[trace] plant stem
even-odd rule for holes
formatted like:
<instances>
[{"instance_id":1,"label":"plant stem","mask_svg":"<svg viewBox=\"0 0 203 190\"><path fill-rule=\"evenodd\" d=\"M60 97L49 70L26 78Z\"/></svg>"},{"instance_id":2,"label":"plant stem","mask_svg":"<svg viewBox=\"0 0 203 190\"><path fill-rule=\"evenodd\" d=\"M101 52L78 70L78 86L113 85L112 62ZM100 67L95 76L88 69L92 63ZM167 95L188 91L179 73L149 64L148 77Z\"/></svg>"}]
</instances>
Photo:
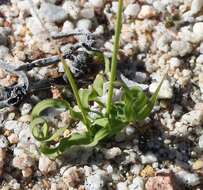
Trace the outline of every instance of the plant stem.
<instances>
[{"instance_id":1,"label":"plant stem","mask_svg":"<svg viewBox=\"0 0 203 190\"><path fill-rule=\"evenodd\" d=\"M113 52L111 64L111 68L110 81L108 94L106 106L107 108L107 113L109 113L111 109L112 100L113 94L113 83L116 77L117 61L117 56L119 48L120 35L121 31L122 23L122 14L123 0L119 0L119 2L117 16L115 31L115 35L114 42Z\"/></svg>"},{"instance_id":2,"label":"plant stem","mask_svg":"<svg viewBox=\"0 0 203 190\"><path fill-rule=\"evenodd\" d=\"M84 123L86 126L88 131L90 132L89 122L86 115L85 111L81 102L81 100L78 93L78 89L74 79L69 68L66 63L64 59L62 57L61 60L65 71L66 77L67 77L73 91L73 93L74 95L78 106L81 111L84 122Z\"/></svg>"}]
</instances>

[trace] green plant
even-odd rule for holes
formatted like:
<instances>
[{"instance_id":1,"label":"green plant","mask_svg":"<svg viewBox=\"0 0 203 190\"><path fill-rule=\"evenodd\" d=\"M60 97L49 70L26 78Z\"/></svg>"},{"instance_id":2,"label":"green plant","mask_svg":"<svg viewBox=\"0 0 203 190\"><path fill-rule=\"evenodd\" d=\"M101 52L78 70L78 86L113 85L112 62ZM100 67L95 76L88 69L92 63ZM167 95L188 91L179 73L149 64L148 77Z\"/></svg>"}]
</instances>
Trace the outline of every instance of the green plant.
<instances>
[{"instance_id":1,"label":"green plant","mask_svg":"<svg viewBox=\"0 0 203 190\"><path fill-rule=\"evenodd\" d=\"M78 105L72 108L66 100L58 99L50 99L42 101L35 106L32 112L32 118L31 127L32 133L35 139L40 142L40 151L45 154L51 157L55 157L60 155L73 146L80 146L89 147L97 145L101 141L117 134L130 123L138 122L144 120L150 113L156 101L158 93L163 81L163 78L153 97L148 98L140 88L136 87L132 88L128 88L124 83L120 82L118 87L121 89L122 95L117 101L112 101L113 94L116 84L115 78L116 77L117 54L119 47L119 42L122 23L122 5L123 1L119 0L119 5L116 26L116 30L112 61L111 66L111 73L99 73L92 85L85 89L78 90L69 68L61 56L61 60L63 64L66 75L71 85L77 104ZM65 138L63 134L67 127L57 129L51 133L51 130L47 120L42 116L42 112L49 108L62 108L68 110L73 122L81 121L86 127L86 131L69 134L71 135ZM106 104L102 101L102 97L104 94L103 89L104 83L109 82L107 81L105 75L110 76L108 95ZM105 71L109 72L108 66L109 66L108 59L104 57L106 67ZM97 109L95 111L91 106L93 103L97 105Z\"/></svg>"}]
</instances>

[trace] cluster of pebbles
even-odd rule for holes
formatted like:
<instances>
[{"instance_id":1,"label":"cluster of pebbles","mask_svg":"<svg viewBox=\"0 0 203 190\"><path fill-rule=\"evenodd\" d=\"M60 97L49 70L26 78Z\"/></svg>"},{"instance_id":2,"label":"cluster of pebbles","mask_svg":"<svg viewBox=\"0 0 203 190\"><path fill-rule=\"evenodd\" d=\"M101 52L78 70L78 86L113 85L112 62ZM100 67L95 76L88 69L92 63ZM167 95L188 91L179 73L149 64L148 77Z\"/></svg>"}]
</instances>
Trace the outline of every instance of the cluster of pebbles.
<instances>
[{"instance_id":1,"label":"cluster of pebbles","mask_svg":"<svg viewBox=\"0 0 203 190\"><path fill-rule=\"evenodd\" d=\"M95 148L86 150L82 149L72 150L62 157L52 161L47 157L39 154L37 142L33 138L29 129L29 125L31 118L30 113L34 105L28 98L16 108L8 108L0 110L0 189L5 190L11 189L42 190L48 189L53 190L64 190L68 189L89 190L177 190L191 189L198 190L203 189L203 0L124 0L123 21L120 52L122 57L129 58L134 70L129 70L133 75L132 82L136 82L145 87L146 91L154 92L164 73L168 70L168 75L159 93L159 100L150 117L144 123L129 126L113 139ZM68 33L80 30L100 33L105 50L111 54L113 38L112 36L118 4L116 0L33 0L46 27L51 31L56 33L61 32ZM27 60L34 60L52 55L56 53L51 43L45 39L45 33L39 22L34 15L31 6L27 0L0 1L0 59L16 64L22 64ZM62 68L58 67L33 68L28 74L36 79L41 79L56 75ZM8 75L0 69L0 84L6 86L12 85L16 80L15 76ZM49 115L58 126L63 126L68 123L68 114L64 112L57 116ZM64 49L67 44L63 43ZM124 60L122 64L127 64Z\"/></svg>"}]
</instances>

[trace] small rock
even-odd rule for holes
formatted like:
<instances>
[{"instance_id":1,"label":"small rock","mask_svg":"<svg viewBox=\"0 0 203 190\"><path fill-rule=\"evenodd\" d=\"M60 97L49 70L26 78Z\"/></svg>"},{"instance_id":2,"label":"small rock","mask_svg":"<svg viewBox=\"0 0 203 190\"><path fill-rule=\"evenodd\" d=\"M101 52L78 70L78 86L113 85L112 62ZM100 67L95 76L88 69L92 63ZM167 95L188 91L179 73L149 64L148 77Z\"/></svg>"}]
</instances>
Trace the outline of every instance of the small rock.
<instances>
[{"instance_id":1,"label":"small rock","mask_svg":"<svg viewBox=\"0 0 203 190\"><path fill-rule=\"evenodd\" d=\"M135 164L130 168L130 172L134 175L139 175L140 172L143 168L144 167L140 164Z\"/></svg>"},{"instance_id":2,"label":"small rock","mask_svg":"<svg viewBox=\"0 0 203 190\"><path fill-rule=\"evenodd\" d=\"M151 6L149 5L143 5L141 8L140 13L139 11L138 18L141 19L145 19L150 18L148 19L155 17L157 14L156 10Z\"/></svg>"},{"instance_id":3,"label":"small rock","mask_svg":"<svg viewBox=\"0 0 203 190\"><path fill-rule=\"evenodd\" d=\"M144 155L141 155L141 160L142 164L148 164L152 163L157 162L157 157L152 153L148 153Z\"/></svg>"},{"instance_id":4,"label":"small rock","mask_svg":"<svg viewBox=\"0 0 203 190\"><path fill-rule=\"evenodd\" d=\"M44 156L40 156L39 161L38 167L41 172L45 174L47 174L53 172L57 169L57 165L55 161L50 160L48 157Z\"/></svg>"},{"instance_id":5,"label":"small rock","mask_svg":"<svg viewBox=\"0 0 203 190\"><path fill-rule=\"evenodd\" d=\"M187 135L188 133L188 126L185 124L181 122L176 122L175 124L175 128L174 129L171 133L171 134L178 135Z\"/></svg>"},{"instance_id":6,"label":"small rock","mask_svg":"<svg viewBox=\"0 0 203 190\"><path fill-rule=\"evenodd\" d=\"M87 178L85 181L85 189L88 190L103 190L106 183L106 176L103 172L99 172L97 171L96 173L89 176Z\"/></svg>"},{"instance_id":7,"label":"small rock","mask_svg":"<svg viewBox=\"0 0 203 190\"><path fill-rule=\"evenodd\" d=\"M16 113L14 112L10 112L8 115L7 120L14 120L15 119Z\"/></svg>"},{"instance_id":8,"label":"small rock","mask_svg":"<svg viewBox=\"0 0 203 190\"><path fill-rule=\"evenodd\" d=\"M168 80L164 80L163 84L162 85L158 94L158 98L163 99L171 99L173 95L173 91L169 81ZM152 82L154 83L150 84L149 88L149 92L152 94L155 93L155 92L157 88L160 83L161 82Z\"/></svg>"},{"instance_id":9,"label":"small rock","mask_svg":"<svg viewBox=\"0 0 203 190\"><path fill-rule=\"evenodd\" d=\"M43 189L41 185L37 184L35 184L34 186L33 184L32 190L39 190Z\"/></svg>"},{"instance_id":10,"label":"small rock","mask_svg":"<svg viewBox=\"0 0 203 190\"><path fill-rule=\"evenodd\" d=\"M6 47L2 45L0 45L0 59L1 59L8 55L9 53L9 49ZM0 78L1 78L1 77L0 76ZM3 77L2 76L2 78L3 78Z\"/></svg>"},{"instance_id":11,"label":"small rock","mask_svg":"<svg viewBox=\"0 0 203 190\"><path fill-rule=\"evenodd\" d=\"M195 23L193 27L193 31L194 37L197 41L197 42L201 42L203 39L203 32L202 34L203 28L203 22L197 22L199 23Z\"/></svg>"},{"instance_id":12,"label":"small rock","mask_svg":"<svg viewBox=\"0 0 203 190\"><path fill-rule=\"evenodd\" d=\"M46 21L51 22L61 23L62 22L66 19L67 19L68 15L67 13L64 9L59 6L54 5L50 3L42 3L40 8L39 11L40 16L46 20Z\"/></svg>"},{"instance_id":13,"label":"small rock","mask_svg":"<svg viewBox=\"0 0 203 190\"><path fill-rule=\"evenodd\" d=\"M25 144L29 143L33 143L34 141L34 139L30 130L29 127L25 127L20 131L19 136L19 140L20 142Z\"/></svg>"},{"instance_id":14,"label":"small rock","mask_svg":"<svg viewBox=\"0 0 203 190\"><path fill-rule=\"evenodd\" d=\"M167 5L163 2L158 0L153 2L153 7L160 12L163 12L165 10L166 6Z\"/></svg>"},{"instance_id":15,"label":"small rock","mask_svg":"<svg viewBox=\"0 0 203 190\"><path fill-rule=\"evenodd\" d=\"M34 165L34 161L33 158L32 158L26 154L24 153L23 153L18 156L14 157L13 162L13 166L22 170L26 170L24 169L29 168Z\"/></svg>"},{"instance_id":16,"label":"small rock","mask_svg":"<svg viewBox=\"0 0 203 190\"><path fill-rule=\"evenodd\" d=\"M140 5L138 4L129 4L126 8L124 12L125 16L129 17L132 18L130 17L135 18L137 16L140 10Z\"/></svg>"},{"instance_id":17,"label":"small rock","mask_svg":"<svg viewBox=\"0 0 203 190\"><path fill-rule=\"evenodd\" d=\"M144 188L144 182L142 177L138 176L139 177L134 178L132 184L129 185L129 190L143 190Z\"/></svg>"},{"instance_id":18,"label":"small rock","mask_svg":"<svg viewBox=\"0 0 203 190\"><path fill-rule=\"evenodd\" d=\"M199 138L199 140L198 144L201 149L203 149L203 136L202 134Z\"/></svg>"},{"instance_id":19,"label":"small rock","mask_svg":"<svg viewBox=\"0 0 203 190\"><path fill-rule=\"evenodd\" d=\"M22 1L17 1L17 5L18 9L22 12L27 16L27 15L31 14L31 11L29 11L33 9L31 7L29 1L24 0Z\"/></svg>"},{"instance_id":20,"label":"small rock","mask_svg":"<svg viewBox=\"0 0 203 190\"><path fill-rule=\"evenodd\" d=\"M155 172L152 166L148 165L141 171L140 176L145 177L153 177L155 174Z\"/></svg>"},{"instance_id":21,"label":"small rock","mask_svg":"<svg viewBox=\"0 0 203 190\"><path fill-rule=\"evenodd\" d=\"M119 182L116 186L116 190L128 190L127 183L128 182Z\"/></svg>"},{"instance_id":22,"label":"small rock","mask_svg":"<svg viewBox=\"0 0 203 190\"><path fill-rule=\"evenodd\" d=\"M92 28L92 24L91 20L87 19L80 19L77 23L77 29L79 30L88 31Z\"/></svg>"},{"instance_id":23,"label":"small rock","mask_svg":"<svg viewBox=\"0 0 203 190\"><path fill-rule=\"evenodd\" d=\"M84 175L84 171L82 169L78 168L75 166L73 167L71 167L64 171L63 176L63 180L67 185L72 187L76 187L81 184L82 180L83 182Z\"/></svg>"},{"instance_id":24,"label":"small rock","mask_svg":"<svg viewBox=\"0 0 203 190\"><path fill-rule=\"evenodd\" d=\"M181 106L177 104L174 105L174 111L173 109L172 115L176 118L182 117L181 116L183 112L183 110L182 106Z\"/></svg>"},{"instance_id":25,"label":"small rock","mask_svg":"<svg viewBox=\"0 0 203 190\"><path fill-rule=\"evenodd\" d=\"M135 127L133 126L127 126L125 130L127 136L132 136L130 135L134 134L135 130Z\"/></svg>"},{"instance_id":26,"label":"small rock","mask_svg":"<svg viewBox=\"0 0 203 190\"><path fill-rule=\"evenodd\" d=\"M118 10L118 2L114 1L112 3L112 8L111 8L113 13L115 13L116 14Z\"/></svg>"},{"instance_id":27,"label":"small rock","mask_svg":"<svg viewBox=\"0 0 203 190\"><path fill-rule=\"evenodd\" d=\"M182 57L192 52L193 49L191 44L189 42L183 41L172 41L171 46L172 50L171 50L174 56L180 56Z\"/></svg>"},{"instance_id":28,"label":"small rock","mask_svg":"<svg viewBox=\"0 0 203 190\"><path fill-rule=\"evenodd\" d=\"M92 168L90 167L85 165L84 168L84 172L85 176L87 176L91 175L92 171Z\"/></svg>"},{"instance_id":29,"label":"small rock","mask_svg":"<svg viewBox=\"0 0 203 190\"><path fill-rule=\"evenodd\" d=\"M17 147L16 146L13 150L13 154L14 156L18 156L22 154L24 154L25 151L21 148Z\"/></svg>"},{"instance_id":30,"label":"small rock","mask_svg":"<svg viewBox=\"0 0 203 190\"><path fill-rule=\"evenodd\" d=\"M25 115L29 113L32 109L32 105L28 103L24 103L20 109L21 113L21 115Z\"/></svg>"},{"instance_id":31,"label":"small rock","mask_svg":"<svg viewBox=\"0 0 203 190\"><path fill-rule=\"evenodd\" d=\"M169 60L170 66L172 69L178 68L181 64L181 63L180 59L179 59L175 57L174 57Z\"/></svg>"},{"instance_id":32,"label":"small rock","mask_svg":"<svg viewBox=\"0 0 203 190\"><path fill-rule=\"evenodd\" d=\"M173 39L172 39L171 35L168 35L168 33L164 33L166 34L163 34L158 38L157 39L156 45L158 49L164 52L168 52L170 48L169 45L170 41L171 43Z\"/></svg>"},{"instance_id":33,"label":"small rock","mask_svg":"<svg viewBox=\"0 0 203 190\"><path fill-rule=\"evenodd\" d=\"M139 87L144 90L146 90L148 87L148 85L138 83L134 81L130 80L123 75L121 74L120 76L122 80L129 88L134 87Z\"/></svg>"},{"instance_id":34,"label":"small rock","mask_svg":"<svg viewBox=\"0 0 203 190\"><path fill-rule=\"evenodd\" d=\"M141 72L137 72L134 74L136 74L135 78L136 76L136 81L140 83L142 83L146 82L148 78L146 74L147 73Z\"/></svg>"},{"instance_id":35,"label":"small rock","mask_svg":"<svg viewBox=\"0 0 203 190\"><path fill-rule=\"evenodd\" d=\"M103 151L105 158L109 160L109 159L113 159L117 156L121 155L121 151L122 152L120 148L118 147L114 147L110 149L106 149Z\"/></svg>"},{"instance_id":36,"label":"small rock","mask_svg":"<svg viewBox=\"0 0 203 190\"><path fill-rule=\"evenodd\" d=\"M190 173L184 170L182 170L178 172L177 171L176 176L177 178L186 185L189 186L195 186L199 184L200 183L200 179L196 173Z\"/></svg>"},{"instance_id":37,"label":"small rock","mask_svg":"<svg viewBox=\"0 0 203 190\"><path fill-rule=\"evenodd\" d=\"M169 174L162 173L158 175L159 176L151 177L149 178L145 185L146 190L172 190L179 189L175 183L174 184L174 179L173 175L169 173Z\"/></svg>"},{"instance_id":38,"label":"small rock","mask_svg":"<svg viewBox=\"0 0 203 190\"><path fill-rule=\"evenodd\" d=\"M102 8L104 5L104 0L89 0L90 3L96 8Z\"/></svg>"},{"instance_id":39,"label":"small rock","mask_svg":"<svg viewBox=\"0 0 203 190\"><path fill-rule=\"evenodd\" d=\"M80 13L81 17L88 19L91 19L95 17L94 10L93 8L85 8L81 10Z\"/></svg>"},{"instance_id":40,"label":"small rock","mask_svg":"<svg viewBox=\"0 0 203 190\"><path fill-rule=\"evenodd\" d=\"M30 168L24 168L26 169L22 170L22 173L23 177L30 177L32 174L32 169Z\"/></svg>"},{"instance_id":41,"label":"small rock","mask_svg":"<svg viewBox=\"0 0 203 190\"><path fill-rule=\"evenodd\" d=\"M31 122L32 118L33 117L29 114L28 114L21 116L18 120L18 121L23 123L27 123Z\"/></svg>"},{"instance_id":42,"label":"small rock","mask_svg":"<svg viewBox=\"0 0 203 190\"><path fill-rule=\"evenodd\" d=\"M104 33L104 26L102 25L100 25L96 28L94 33L97 35L103 35Z\"/></svg>"},{"instance_id":43,"label":"small rock","mask_svg":"<svg viewBox=\"0 0 203 190\"><path fill-rule=\"evenodd\" d=\"M62 28L62 32L66 33L70 33L73 32L74 28L74 27L73 23L67 20L68 21L65 21Z\"/></svg>"},{"instance_id":44,"label":"small rock","mask_svg":"<svg viewBox=\"0 0 203 190\"><path fill-rule=\"evenodd\" d=\"M13 144L17 144L19 140L17 135L14 133L13 133L9 135L8 138L9 143Z\"/></svg>"},{"instance_id":45,"label":"small rock","mask_svg":"<svg viewBox=\"0 0 203 190\"><path fill-rule=\"evenodd\" d=\"M8 141L6 137L2 135L0 135L0 148L7 148L8 146Z\"/></svg>"},{"instance_id":46,"label":"small rock","mask_svg":"<svg viewBox=\"0 0 203 190\"><path fill-rule=\"evenodd\" d=\"M200 160L196 160L193 164L192 167L194 170L198 170L202 168L203 168L203 160L199 159Z\"/></svg>"},{"instance_id":47,"label":"small rock","mask_svg":"<svg viewBox=\"0 0 203 190\"><path fill-rule=\"evenodd\" d=\"M198 13L202 8L203 6L203 1L201 0L193 0L191 6L191 13L194 14Z\"/></svg>"},{"instance_id":48,"label":"small rock","mask_svg":"<svg viewBox=\"0 0 203 190\"><path fill-rule=\"evenodd\" d=\"M72 19L77 20L79 18L80 14L79 15L80 11L80 8L79 8L77 3L73 1L65 1L62 7L63 7L63 8L68 14Z\"/></svg>"},{"instance_id":49,"label":"small rock","mask_svg":"<svg viewBox=\"0 0 203 190\"><path fill-rule=\"evenodd\" d=\"M108 174L112 174L113 173L113 169L112 165L109 164L106 168L106 170Z\"/></svg>"},{"instance_id":50,"label":"small rock","mask_svg":"<svg viewBox=\"0 0 203 190\"><path fill-rule=\"evenodd\" d=\"M44 30L42 26L41 26L39 21L35 18L34 17L30 17L26 19L26 25L29 30L33 35L37 36L41 34L43 31L44 33Z\"/></svg>"},{"instance_id":51,"label":"small rock","mask_svg":"<svg viewBox=\"0 0 203 190\"><path fill-rule=\"evenodd\" d=\"M203 64L203 54L200 54L197 58L196 60L197 64Z\"/></svg>"},{"instance_id":52,"label":"small rock","mask_svg":"<svg viewBox=\"0 0 203 190\"><path fill-rule=\"evenodd\" d=\"M181 119L181 123L183 123L189 126L198 126L202 124L203 120L203 111L201 110L195 110L191 111L183 115Z\"/></svg>"},{"instance_id":53,"label":"small rock","mask_svg":"<svg viewBox=\"0 0 203 190\"><path fill-rule=\"evenodd\" d=\"M16 179L13 179L9 181L9 190L10 188L16 190L20 190L21 188L20 182L19 184Z\"/></svg>"}]
</instances>

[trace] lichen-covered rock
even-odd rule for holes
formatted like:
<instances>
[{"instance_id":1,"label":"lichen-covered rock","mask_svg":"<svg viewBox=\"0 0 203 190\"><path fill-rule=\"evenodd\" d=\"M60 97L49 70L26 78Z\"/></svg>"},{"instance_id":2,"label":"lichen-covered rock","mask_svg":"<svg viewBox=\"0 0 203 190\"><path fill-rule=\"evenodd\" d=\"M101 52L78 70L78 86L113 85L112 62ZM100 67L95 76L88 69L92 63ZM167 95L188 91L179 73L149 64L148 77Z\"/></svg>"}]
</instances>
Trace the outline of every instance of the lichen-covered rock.
<instances>
[{"instance_id":1,"label":"lichen-covered rock","mask_svg":"<svg viewBox=\"0 0 203 190\"><path fill-rule=\"evenodd\" d=\"M128 190L127 182L119 182L116 187L117 190Z\"/></svg>"},{"instance_id":2,"label":"lichen-covered rock","mask_svg":"<svg viewBox=\"0 0 203 190\"><path fill-rule=\"evenodd\" d=\"M24 153L23 153L19 155L15 157L14 156L13 162L13 166L19 169L24 170L27 168L29 168L33 166L35 162L34 163L34 159L30 156Z\"/></svg>"},{"instance_id":3,"label":"lichen-covered rock","mask_svg":"<svg viewBox=\"0 0 203 190\"><path fill-rule=\"evenodd\" d=\"M65 10L68 15L69 16L73 19L75 20L79 18L80 14L79 15L80 11L80 8L76 2L74 1L73 1L68 0L64 2L63 6L62 6L64 10Z\"/></svg>"},{"instance_id":4,"label":"lichen-covered rock","mask_svg":"<svg viewBox=\"0 0 203 190\"><path fill-rule=\"evenodd\" d=\"M191 6L191 13L194 14L198 13L202 8L203 6L203 1L201 0L193 0Z\"/></svg>"},{"instance_id":5,"label":"lichen-covered rock","mask_svg":"<svg viewBox=\"0 0 203 190\"><path fill-rule=\"evenodd\" d=\"M115 157L120 155L121 153L121 149L118 147L114 147L110 149L104 149L103 152L106 159L114 159Z\"/></svg>"},{"instance_id":6,"label":"lichen-covered rock","mask_svg":"<svg viewBox=\"0 0 203 190\"><path fill-rule=\"evenodd\" d=\"M71 167L67 169L65 169L65 171L63 173L63 178L64 184L65 182L68 186L73 187L77 187L83 182L84 178L84 173L83 169L79 168L75 167L77 166L72 166L74 167Z\"/></svg>"},{"instance_id":7,"label":"lichen-covered rock","mask_svg":"<svg viewBox=\"0 0 203 190\"><path fill-rule=\"evenodd\" d=\"M56 171L57 167L57 166L56 162L51 160L47 157L46 156L42 156L39 158L39 162L38 167L41 172L45 174L46 174Z\"/></svg>"},{"instance_id":8,"label":"lichen-covered rock","mask_svg":"<svg viewBox=\"0 0 203 190\"><path fill-rule=\"evenodd\" d=\"M88 176L85 181L85 189L88 190L103 190L107 180L107 177L104 172L98 171L96 173Z\"/></svg>"},{"instance_id":9,"label":"lichen-covered rock","mask_svg":"<svg viewBox=\"0 0 203 190\"><path fill-rule=\"evenodd\" d=\"M138 14L140 10L140 5L138 4L129 4L126 8L124 12L125 16L135 18Z\"/></svg>"},{"instance_id":10,"label":"lichen-covered rock","mask_svg":"<svg viewBox=\"0 0 203 190\"><path fill-rule=\"evenodd\" d=\"M0 148L6 148L8 145L8 141L6 137L4 135L0 135Z\"/></svg>"},{"instance_id":11,"label":"lichen-covered rock","mask_svg":"<svg viewBox=\"0 0 203 190\"><path fill-rule=\"evenodd\" d=\"M143 190L144 188L144 181L142 177L138 176L133 179L132 184L129 185L129 190Z\"/></svg>"},{"instance_id":12,"label":"lichen-covered rock","mask_svg":"<svg viewBox=\"0 0 203 190\"><path fill-rule=\"evenodd\" d=\"M146 190L178 190L178 189L180 190L175 182L174 177L172 174L173 173L162 173L158 174L158 175L154 177L150 177L147 181L145 185Z\"/></svg>"},{"instance_id":13,"label":"lichen-covered rock","mask_svg":"<svg viewBox=\"0 0 203 190\"><path fill-rule=\"evenodd\" d=\"M173 41L171 44L171 46L172 52L174 56L180 56L182 57L192 52L193 49L191 44L189 42L183 41Z\"/></svg>"},{"instance_id":14,"label":"lichen-covered rock","mask_svg":"<svg viewBox=\"0 0 203 190\"><path fill-rule=\"evenodd\" d=\"M201 42L203 39L203 33L201 32L203 29L203 22L198 22L194 24L193 29L194 38L196 39L196 42Z\"/></svg>"},{"instance_id":15,"label":"lichen-covered rock","mask_svg":"<svg viewBox=\"0 0 203 190\"><path fill-rule=\"evenodd\" d=\"M104 5L104 0L89 0L89 1L91 4L92 5L96 8L102 8Z\"/></svg>"},{"instance_id":16,"label":"lichen-covered rock","mask_svg":"<svg viewBox=\"0 0 203 190\"><path fill-rule=\"evenodd\" d=\"M168 80L164 80L163 84L162 85L158 94L158 98L163 99L171 99L173 96L173 92L170 82ZM161 82L154 82L150 84L149 88L149 92L153 94L153 92L154 94L157 88L160 83Z\"/></svg>"},{"instance_id":17,"label":"lichen-covered rock","mask_svg":"<svg viewBox=\"0 0 203 190\"><path fill-rule=\"evenodd\" d=\"M64 21L64 20L68 18L68 14L62 7L54 5L50 3L42 3L39 11L40 16L44 19L49 22L53 22L60 23Z\"/></svg>"},{"instance_id":18,"label":"lichen-covered rock","mask_svg":"<svg viewBox=\"0 0 203 190\"><path fill-rule=\"evenodd\" d=\"M200 179L198 175L195 173L191 173L187 171L183 170L180 171L176 173L176 177L184 184L187 186L195 186L199 184L200 183Z\"/></svg>"},{"instance_id":19,"label":"lichen-covered rock","mask_svg":"<svg viewBox=\"0 0 203 190\"><path fill-rule=\"evenodd\" d=\"M155 8L149 5L143 5L141 8L140 13L139 11L138 18L141 19L145 19L150 18L148 19L155 17L157 14L156 10L154 9Z\"/></svg>"},{"instance_id":20,"label":"lichen-covered rock","mask_svg":"<svg viewBox=\"0 0 203 190\"><path fill-rule=\"evenodd\" d=\"M157 157L153 154L152 153L148 153L144 155L141 155L141 160L142 164L148 164L153 163L157 161Z\"/></svg>"}]
</instances>

